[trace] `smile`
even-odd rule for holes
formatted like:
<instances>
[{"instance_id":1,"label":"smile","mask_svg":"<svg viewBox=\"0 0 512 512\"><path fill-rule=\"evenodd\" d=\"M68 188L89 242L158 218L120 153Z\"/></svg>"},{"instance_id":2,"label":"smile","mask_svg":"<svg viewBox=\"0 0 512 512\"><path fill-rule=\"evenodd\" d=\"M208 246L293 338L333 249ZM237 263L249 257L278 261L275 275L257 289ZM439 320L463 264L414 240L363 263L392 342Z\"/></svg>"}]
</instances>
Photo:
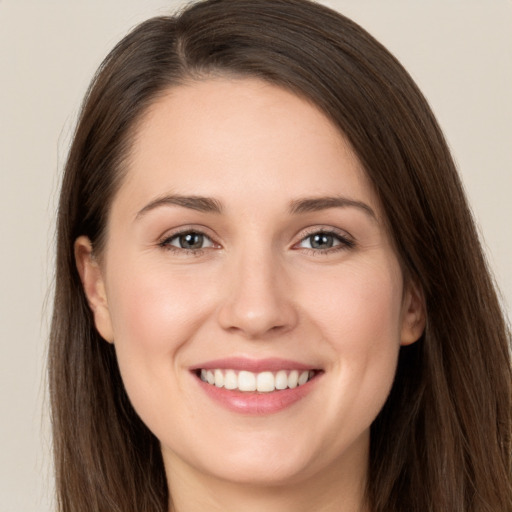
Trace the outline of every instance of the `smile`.
<instances>
[{"instance_id":1,"label":"smile","mask_svg":"<svg viewBox=\"0 0 512 512\"><path fill-rule=\"evenodd\" d=\"M253 415L263 415L277 413L290 407L312 393L322 379L325 371L321 368L295 361L279 358L255 359L240 357L230 357L201 363L194 367L190 368L191 372L203 393L215 403L235 413Z\"/></svg>"},{"instance_id":2,"label":"smile","mask_svg":"<svg viewBox=\"0 0 512 512\"><path fill-rule=\"evenodd\" d=\"M316 372L311 370L280 370L275 372L269 371L263 371L257 373L243 370L239 371L232 369L221 369L204 369L198 370L198 375L202 381L218 388L222 388L235 391L269 393L276 391L282 391L288 389L294 389L305 384L314 377Z\"/></svg>"}]
</instances>

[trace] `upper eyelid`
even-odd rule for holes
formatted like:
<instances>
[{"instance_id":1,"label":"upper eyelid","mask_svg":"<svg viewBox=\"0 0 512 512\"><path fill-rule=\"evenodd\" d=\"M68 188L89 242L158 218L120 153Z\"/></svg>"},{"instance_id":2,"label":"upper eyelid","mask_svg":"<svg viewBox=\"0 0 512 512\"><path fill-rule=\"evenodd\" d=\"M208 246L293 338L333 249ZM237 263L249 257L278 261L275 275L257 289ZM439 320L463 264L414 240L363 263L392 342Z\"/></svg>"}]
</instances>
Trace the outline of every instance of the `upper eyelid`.
<instances>
[{"instance_id":1,"label":"upper eyelid","mask_svg":"<svg viewBox=\"0 0 512 512\"><path fill-rule=\"evenodd\" d=\"M205 226L191 225L187 225L178 228L167 230L160 236L156 239L160 243L165 241L187 233L195 233L200 234L210 239L213 243L219 243L215 241L217 237Z\"/></svg>"},{"instance_id":2,"label":"upper eyelid","mask_svg":"<svg viewBox=\"0 0 512 512\"><path fill-rule=\"evenodd\" d=\"M198 231L190 230L186 230L181 232L177 232L168 236L164 236L162 240L162 243L171 240L175 239L183 235L190 234L192 233L200 235L205 238L209 240L214 244L218 245L210 236L204 233Z\"/></svg>"},{"instance_id":3,"label":"upper eyelid","mask_svg":"<svg viewBox=\"0 0 512 512\"><path fill-rule=\"evenodd\" d=\"M305 228L299 232L297 236L300 241L314 234L320 233L333 234L343 238L348 238L355 242L355 237L351 235L351 233L346 230L332 226L321 225Z\"/></svg>"}]
</instances>

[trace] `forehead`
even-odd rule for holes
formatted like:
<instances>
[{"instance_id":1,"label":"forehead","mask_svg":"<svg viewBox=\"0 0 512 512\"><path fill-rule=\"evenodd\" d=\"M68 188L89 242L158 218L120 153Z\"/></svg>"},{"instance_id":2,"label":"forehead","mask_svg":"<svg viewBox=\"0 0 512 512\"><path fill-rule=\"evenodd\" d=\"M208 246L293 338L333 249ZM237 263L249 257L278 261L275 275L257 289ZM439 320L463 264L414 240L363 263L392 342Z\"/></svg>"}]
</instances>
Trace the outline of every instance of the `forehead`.
<instances>
[{"instance_id":1,"label":"forehead","mask_svg":"<svg viewBox=\"0 0 512 512\"><path fill-rule=\"evenodd\" d=\"M127 172L122 189L130 189L131 203L139 205L146 198L164 193L195 194L229 199L242 198L248 189L253 196L290 196L348 194L363 196L375 204L375 194L365 172L350 145L339 129L312 103L284 89L257 79L239 78L215 78L194 82L169 89L150 106L138 125L128 161Z\"/></svg>"}]
</instances>

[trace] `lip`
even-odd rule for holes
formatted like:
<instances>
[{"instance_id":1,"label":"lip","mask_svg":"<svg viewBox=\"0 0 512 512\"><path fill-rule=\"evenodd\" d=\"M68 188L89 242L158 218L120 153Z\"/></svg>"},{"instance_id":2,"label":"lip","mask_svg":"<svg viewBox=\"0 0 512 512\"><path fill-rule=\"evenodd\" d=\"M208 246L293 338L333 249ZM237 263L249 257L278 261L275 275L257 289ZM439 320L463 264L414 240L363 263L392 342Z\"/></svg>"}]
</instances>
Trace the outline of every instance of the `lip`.
<instances>
[{"instance_id":1,"label":"lip","mask_svg":"<svg viewBox=\"0 0 512 512\"><path fill-rule=\"evenodd\" d=\"M204 362L195 366L190 370L195 371L202 369L208 370L217 369L231 369L241 371L248 371L256 373L267 371L275 372L281 370L318 370L319 368L312 365L308 365L291 360L278 358L257 359L253 359L242 357L235 357L233 358L225 358Z\"/></svg>"},{"instance_id":2,"label":"lip","mask_svg":"<svg viewBox=\"0 0 512 512\"><path fill-rule=\"evenodd\" d=\"M313 390L323 373L319 371L313 378L304 384L295 388L276 391L271 393L251 392L245 392L220 388L202 381L198 375L198 370L224 369L243 370L258 373L263 371L296 370L318 370L320 368L290 360L273 358L257 360L244 358L228 358L205 362L191 368L191 372L200 389L215 403L233 412L248 415L265 415L277 413L290 407L304 398Z\"/></svg>"}]
</instances>

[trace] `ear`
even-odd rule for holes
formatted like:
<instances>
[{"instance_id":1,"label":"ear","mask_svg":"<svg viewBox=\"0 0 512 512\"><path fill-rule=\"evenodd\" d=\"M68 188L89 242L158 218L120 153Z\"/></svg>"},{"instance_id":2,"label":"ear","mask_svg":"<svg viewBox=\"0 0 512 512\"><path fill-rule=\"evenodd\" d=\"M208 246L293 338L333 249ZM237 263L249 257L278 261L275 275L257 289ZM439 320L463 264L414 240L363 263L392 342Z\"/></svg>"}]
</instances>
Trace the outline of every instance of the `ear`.
<instances>
[{"instance_id":1,"label":"ear","mask_svg":"<svg viewBox=\"0 0 512 512\"><path fill-rule=\"evenodd\" d=\"M99 263L94 256L91 243L88 237L82 236L75 241L74 247L75 261L88 302L93 314L96 328L102 337L108 342L113 343L114 339L111 319L108 304L105 285Z\"/></svg>"},{"instance_id":2,"label":"ear","mask_svg":"<svg viewBox=\"0 0 512 512\"><path fill-rule=\"evenodd\" d=\"M420 338L424 331L426 323L426 306L423 291L417 283L410 279L406 284L404 290L404 294L402 311L401 346L409 345L415 342Z\"/></svg>"}]
</instances>

